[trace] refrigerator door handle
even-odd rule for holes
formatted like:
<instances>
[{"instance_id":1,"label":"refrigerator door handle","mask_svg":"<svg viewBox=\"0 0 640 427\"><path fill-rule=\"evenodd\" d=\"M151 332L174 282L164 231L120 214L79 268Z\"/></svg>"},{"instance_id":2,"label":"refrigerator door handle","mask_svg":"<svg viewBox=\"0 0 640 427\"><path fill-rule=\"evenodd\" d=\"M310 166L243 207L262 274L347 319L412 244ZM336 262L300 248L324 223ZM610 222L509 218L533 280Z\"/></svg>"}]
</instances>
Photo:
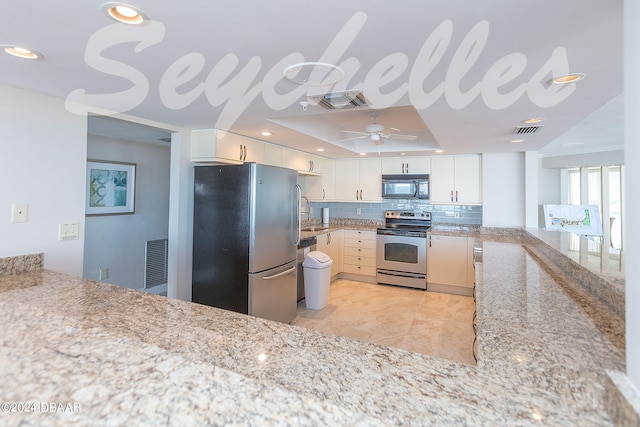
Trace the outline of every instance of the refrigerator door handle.
<instances>
[{"instance_id":1,"label":"refrigerator door handle","mask_svg":"<svg viewBox=\"0 0 640 427\"><path fill-rule=\"evenodd\" d=\"M286 275L293 272L297 269L297 266L294 266L282 272L269 276L267 276L263 277L263 280L272 280Z\"/></svg>"},{"instance_id":2,"label":"refrigerator door handle","mask_svg":"<svg viewBox=\"0 0 640 427\"><path fill-rule=\"evenodd\" d=\"M293 243L296 247L300 242L301 238L301 197L302 199L301 187L297 184L295 184L296 194L296 205L297 209L296 214L297 218L293 218L294 220L292 223L296 224L297 228L296 233L297 240Z\"/></svg>"}]
</instances>

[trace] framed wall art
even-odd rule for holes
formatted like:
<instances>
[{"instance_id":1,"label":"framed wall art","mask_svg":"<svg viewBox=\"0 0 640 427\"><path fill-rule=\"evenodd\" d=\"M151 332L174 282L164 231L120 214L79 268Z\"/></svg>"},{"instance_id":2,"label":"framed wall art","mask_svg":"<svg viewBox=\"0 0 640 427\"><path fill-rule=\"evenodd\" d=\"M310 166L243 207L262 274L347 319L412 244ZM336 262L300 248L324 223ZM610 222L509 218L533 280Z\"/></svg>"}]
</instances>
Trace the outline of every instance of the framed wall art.
<instances>
[{"instance_id":1,"label":"framed wall art","mask_svg":"<svg viewBox=\"0 0 640 427\"><path fill-rule=\"evenodd\" d=\"M133 163L127 163L93 160L87 161L87 182L86 215L99 215L134 214L135 194L135 181L136 165Z\"/></svg>"}]
</instances>

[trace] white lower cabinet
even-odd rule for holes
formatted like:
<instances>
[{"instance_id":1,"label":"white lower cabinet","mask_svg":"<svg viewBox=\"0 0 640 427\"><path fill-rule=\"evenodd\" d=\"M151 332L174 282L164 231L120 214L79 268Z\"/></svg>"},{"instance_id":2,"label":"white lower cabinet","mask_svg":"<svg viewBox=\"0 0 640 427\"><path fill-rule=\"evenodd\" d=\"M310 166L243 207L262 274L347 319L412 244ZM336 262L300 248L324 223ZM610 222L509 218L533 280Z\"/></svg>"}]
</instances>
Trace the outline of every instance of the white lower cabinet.
<instances>
[{"instance_id":1,"label":"white lower cabinet","mask_svg":"<svg viewBox=\"0 0 640 427\"><path fill-rule=\"evenodd\" d=\"M375 281L376 269L376 231L344 230L343 259L343 273L354 274L373 277Z\"/></svg>"},{"instance_id":2,"label":"white lower cabinet","mask_svg":"<svg viewBox=\"0 0 640 427\"><path fill-rule=\"evenodd\" d=\"M432 234L428 236L427 255L427 289L430 290L454 293L471 296L473 292L475 277L473 273L473 238L462 236L453 236Z\"/></svg>"},{"instance_id":3,"label":"white lower cabinet","mask_svg":"<svg viewBox=\"0 0 640 427\"><path fill-rule=\"evenodd\" d=\"M343 268L343 230L338 230L316 236L317 238L317 250L326 254L333 260L332 269L332 279L342 272Z\"/></svg>"}]
</instances>

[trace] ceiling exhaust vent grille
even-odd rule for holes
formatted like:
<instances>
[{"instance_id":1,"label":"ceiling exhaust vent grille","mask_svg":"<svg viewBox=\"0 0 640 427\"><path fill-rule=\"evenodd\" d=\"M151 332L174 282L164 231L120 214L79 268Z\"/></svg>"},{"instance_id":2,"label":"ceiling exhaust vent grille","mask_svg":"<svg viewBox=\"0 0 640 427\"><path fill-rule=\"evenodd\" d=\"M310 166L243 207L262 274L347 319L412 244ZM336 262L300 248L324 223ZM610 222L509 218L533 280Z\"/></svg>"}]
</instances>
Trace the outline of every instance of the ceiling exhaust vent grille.
<instances>
[{"instance_id":1,"label":"ceiling exhaust vent grille","mask_svg":"<svg viewBox=\"0 0 640 427\"><path fill-rule=\"evenodd\" d=\"M332 110L336 109L353 108L367 107L368 103L361 91L342 91L316 95L308 95L308 100L319 105L326 109Z\"/></svg>"},{"instance_id":2,"label":"ceiling exhaust vent grille","mask_svg":"<svg viewBox=\"0 0 640 427\"><path fill-rule=\"evenodd\" d=\"M517 135L529 134L533 134L538 132L543 126L541 125L539 126L520 126L515 128L513 133Z\"/></svg>"}]
</instances>

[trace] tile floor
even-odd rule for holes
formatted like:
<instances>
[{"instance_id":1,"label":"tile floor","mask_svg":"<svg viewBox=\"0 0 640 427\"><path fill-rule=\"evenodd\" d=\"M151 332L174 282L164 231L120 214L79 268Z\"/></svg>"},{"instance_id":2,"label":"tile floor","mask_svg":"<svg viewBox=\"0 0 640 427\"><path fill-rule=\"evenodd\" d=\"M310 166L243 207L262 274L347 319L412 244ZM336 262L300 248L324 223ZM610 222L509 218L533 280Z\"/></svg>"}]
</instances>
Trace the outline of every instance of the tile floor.
<instances>
[{"instance_id":1,"label":"tile floor","mask_svg":"<svg viewBox=\"0 0 640 427\"><path fill-rule=\"evenodd\" d=\"M299 303L297 314L291 324L320 331L420 353L469 364L475 364L472 347L474 338L472 323L475 308L473 298L399 287L371 284L339 279L332 283L330 289L329 304L322 310L311 310L306 308L304 300Z\"/></svg>"}]
</instances>

